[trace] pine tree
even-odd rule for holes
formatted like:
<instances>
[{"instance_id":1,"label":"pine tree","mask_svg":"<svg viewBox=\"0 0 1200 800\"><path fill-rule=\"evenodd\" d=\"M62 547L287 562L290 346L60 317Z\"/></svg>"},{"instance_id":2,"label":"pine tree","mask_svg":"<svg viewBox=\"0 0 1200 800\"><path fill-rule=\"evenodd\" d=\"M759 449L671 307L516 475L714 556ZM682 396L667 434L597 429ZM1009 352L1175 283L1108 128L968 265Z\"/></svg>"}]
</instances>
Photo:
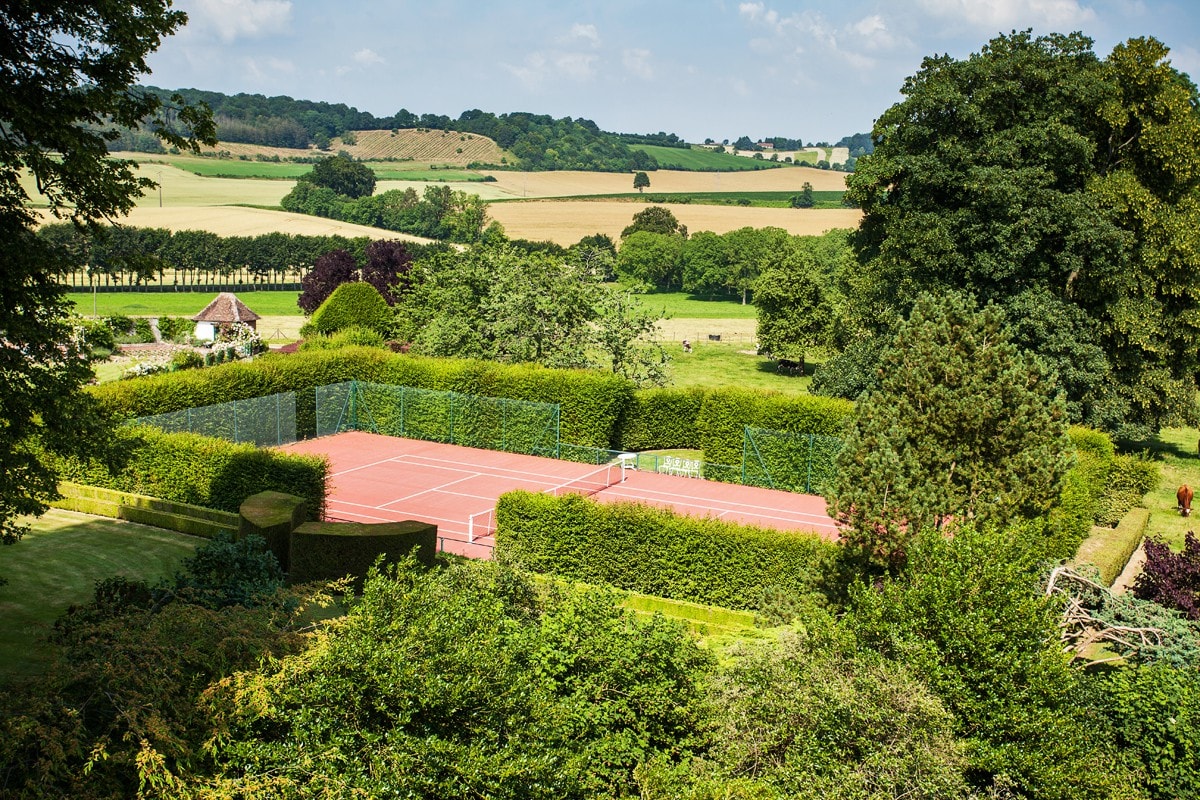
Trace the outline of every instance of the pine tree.
<instances>
[{"instance_id":1,"label":"pine tree","mask_svg":"<svg viewBox=\"0 0 1200 800\"><path fill-rule=\"evenodd\" d=\"M941 297L922 295L881 360L880 389L861 400L838 463L838 474L828 497L832 512L846 527L842 537L876 564L894 568L903 563L908 543L920 528L942 529L956 521L1030 518L1047 512L1057 497L1068 465L1065 407L1039 362L1010 343L1004 333L1002 313L992 305L977 311L973 298L952 293Z\"/></svg>"}]
</instances>

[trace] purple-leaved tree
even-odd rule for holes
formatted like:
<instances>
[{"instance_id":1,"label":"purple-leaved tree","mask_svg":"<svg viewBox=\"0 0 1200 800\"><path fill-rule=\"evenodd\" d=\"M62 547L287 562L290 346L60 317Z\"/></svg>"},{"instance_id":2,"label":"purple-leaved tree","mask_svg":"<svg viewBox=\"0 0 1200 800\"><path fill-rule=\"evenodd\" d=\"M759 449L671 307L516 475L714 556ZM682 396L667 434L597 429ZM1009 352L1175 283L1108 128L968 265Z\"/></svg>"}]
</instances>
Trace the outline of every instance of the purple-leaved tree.
<instances>
[{"instance_id":1,"label":"purple-leaved tree","mask_svg":"<svg viewBox=\"0 0 1200 800\"><path fill-rule=\"evenodd\" d=\"M411 289L411 272L413 257L403 242L394 240L378 240L372 242L366 247L365 252L367 262L362 271L362 280L372 285L381 295L391 307Z\"/></svg>"},{"instance_id":2,"label":"purple-leaved tree","mask_svg":"<svg viewBox=\"0 0 1200 800\"><path fill-rule=\"evenodd\" d=\"M353 256L344 249L337 249L327 253L316 260L311 271L305 275L301 283L302 291L297 300L297 305L306 314L312 314L329 296L341 284L358 280L357 267Z\"/></svg>"}]
</instances>

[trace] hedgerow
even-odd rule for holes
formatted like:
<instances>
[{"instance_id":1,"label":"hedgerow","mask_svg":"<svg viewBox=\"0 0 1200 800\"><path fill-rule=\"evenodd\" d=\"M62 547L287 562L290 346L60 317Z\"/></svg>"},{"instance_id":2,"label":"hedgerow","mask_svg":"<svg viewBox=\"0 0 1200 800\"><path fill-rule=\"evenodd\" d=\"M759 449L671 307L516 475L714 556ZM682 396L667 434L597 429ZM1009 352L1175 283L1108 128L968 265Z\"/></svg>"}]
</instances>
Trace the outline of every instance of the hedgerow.
<instances>
[{"instance_id":1,"label":"hedgerow","mask_svg":"<svg viewBox=\"0 0 1200 800\"><path fill-rule=\"evenodd\" d=\"M264 356L249 363L235 363L201 371L174 373L94 387L90 390L117 413L129 417L140 417L286 391L296 391L301 432L306 412L310 421L313 387L353 380L360 380L481 395L561 404L562 440L592 447L607 447L614 439L617 421L632 392L632 384L617 375L577 370L557 370L527 365L509 365L461 359L439 359L397 354L370 348L348 347L340 350Z\"/></svg>"},{"instance_id":2,"label":"hedgerow","mask_svg":"<svg viewBox=\"0 0 1200 800\"><path fill-rule=\"evenodd\" d=\"M682 517L662 509L632 503L602 504L574 495L556 497L519 491L502 495L497 506L497 554L531 570L591 583L605 583L631 591L736 609L756 608L768 588L799 597L817 592L837 552L837 546L812 533L764 529L707 518Z\"/></svg>"},{"instance_id":3,"label":"hedgerow","mask_svg":"<svg viewBox=\"0 0 1200 800\"><path fill-rule=\"evenodd\" d=\"M792 433L840 436L854 408L853 403L847 400L806 395L789 395L738 388L725 388L707 392L697 422L699 440L706 461L721 464L741 464L745 426L753 426Z\"/></svg>"},{"instance_id":4,"label":"hedgerow","mask_svg":"<svg viewBox=\"0 0 1200 800\"><path fill-rule=\"evenodd\" d=\"M288 454L191 434L162 432L150 427L118 428L113 449L115 456L111 464L97 460L60 459L56 464L62 480L129 492L236 513L244 500L255 493L271 490L303 497L309 519L319 519L324 511L328 462L322 457Z\"/></svg>"},{"instance_id":5,"label":"hedgerow","mask_svg":"<svg viewBox=\"0 0 1200 800\"><path fill-rule=\"evenodd\" d=\"M668 388L654 388L634 391L621 417L618 444L619 449L635 451L658 449L699 449L700 443L697 421L708 391L697 388L680 389Z\"/></svg>"}]
</instances>

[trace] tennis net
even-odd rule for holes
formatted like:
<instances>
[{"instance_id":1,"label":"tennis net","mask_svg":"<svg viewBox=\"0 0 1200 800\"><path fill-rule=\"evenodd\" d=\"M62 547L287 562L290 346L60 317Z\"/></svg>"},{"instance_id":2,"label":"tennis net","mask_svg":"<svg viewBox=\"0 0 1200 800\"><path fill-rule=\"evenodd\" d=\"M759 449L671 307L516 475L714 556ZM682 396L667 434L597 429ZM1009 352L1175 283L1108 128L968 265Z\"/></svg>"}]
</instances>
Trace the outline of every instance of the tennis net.
<instances>
[{"instance_id":1,"label":"tennis net","mask_svg":"<svg viewBox=\"0 0 1200 800\"><path fill-rule=\"evenodd\" d=\"M559 496L566 494L577 494L583 496L592 496L624 480L624 469L622 465L614 463L604 466L587 474L546 490L543 493Z\"/></svg>"}]
</instances>

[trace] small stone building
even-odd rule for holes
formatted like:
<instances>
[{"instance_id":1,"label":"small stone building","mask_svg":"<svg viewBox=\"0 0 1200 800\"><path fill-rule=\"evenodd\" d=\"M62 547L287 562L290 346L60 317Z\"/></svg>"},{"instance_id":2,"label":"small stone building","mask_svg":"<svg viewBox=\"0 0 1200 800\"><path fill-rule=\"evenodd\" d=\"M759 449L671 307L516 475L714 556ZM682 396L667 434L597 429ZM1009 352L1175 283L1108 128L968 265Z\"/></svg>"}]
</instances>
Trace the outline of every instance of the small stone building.
<instances>
[{"instance_id":1,"label":"small stone building","mask_svg":"<svg viewBox=\"0 0 1200 800\"><path fill-rule=\"evenodd\" d=\"M252 329L256 329L256 322L260 317L243 303L233 293L225 292L219 294L214 300L191 320L197 323L194 336L197 341L214 341L222 330L230 330L235 323L242 323Z\"/></svg>"}]
</instances>

